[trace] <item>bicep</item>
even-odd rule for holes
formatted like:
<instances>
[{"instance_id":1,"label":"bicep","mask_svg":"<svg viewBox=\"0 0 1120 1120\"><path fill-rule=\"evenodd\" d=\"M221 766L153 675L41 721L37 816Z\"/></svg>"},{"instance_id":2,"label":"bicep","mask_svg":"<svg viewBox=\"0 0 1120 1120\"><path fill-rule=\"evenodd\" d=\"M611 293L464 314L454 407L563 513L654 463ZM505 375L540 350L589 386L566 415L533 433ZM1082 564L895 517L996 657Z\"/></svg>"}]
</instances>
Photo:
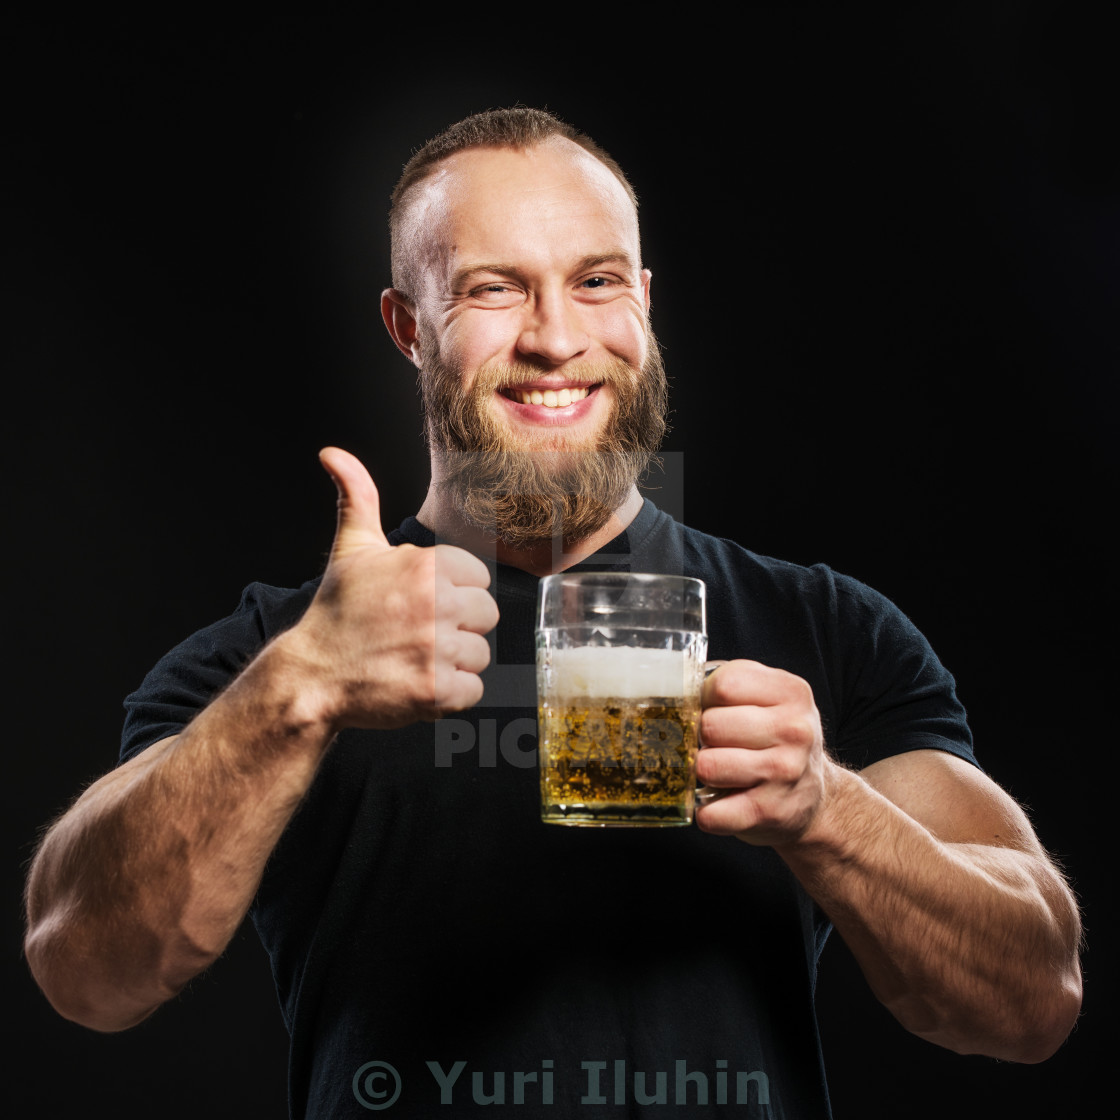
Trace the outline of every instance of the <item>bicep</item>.
<instances>
[{"instance_id":1,"label":"bicep","mask_svg":"<svg viewBox=\"0 0 1120 1120\"><path fill-rule=\"evenodd\" d=\"M926 749L895 755L873 763L860 772L869 785L945 843L983 844L1041 854L1041 846L1025 813L1009 794L969 762L948 752Z\"/></svg>"}]
</instances>

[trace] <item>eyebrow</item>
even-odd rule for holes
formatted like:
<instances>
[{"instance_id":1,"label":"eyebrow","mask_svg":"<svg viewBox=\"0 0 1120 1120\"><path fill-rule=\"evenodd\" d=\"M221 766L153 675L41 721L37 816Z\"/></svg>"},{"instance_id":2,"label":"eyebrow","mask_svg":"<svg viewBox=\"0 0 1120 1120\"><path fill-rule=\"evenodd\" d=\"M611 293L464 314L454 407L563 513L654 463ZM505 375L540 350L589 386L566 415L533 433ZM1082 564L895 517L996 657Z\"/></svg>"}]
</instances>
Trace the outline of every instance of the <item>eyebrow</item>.
<instances>
[{"instance_id":1,"label":"eyebrow","mask_svg":"<svg viewBox=\"0 0 1120 1120\"><path fill-rule=\"evenodd\" d=\"M524 270L517 266L498 262L474 265L458 270L451 278L452 291L457 291L469 286L472 278L486 273L522 279ZM621 264L629 271L637 273L639 268L632 254L620 249L598 254L590 254L580 259L572 271L578 273L598 268L610 264Z\"/></svg>"}]
</instances>

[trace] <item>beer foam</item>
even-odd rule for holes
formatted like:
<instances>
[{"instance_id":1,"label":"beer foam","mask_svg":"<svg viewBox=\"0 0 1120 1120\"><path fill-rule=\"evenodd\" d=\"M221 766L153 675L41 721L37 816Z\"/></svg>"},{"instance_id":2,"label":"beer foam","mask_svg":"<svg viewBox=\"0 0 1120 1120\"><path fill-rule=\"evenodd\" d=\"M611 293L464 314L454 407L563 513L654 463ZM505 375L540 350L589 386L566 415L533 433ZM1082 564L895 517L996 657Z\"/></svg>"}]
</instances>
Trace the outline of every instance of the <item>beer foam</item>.
<instances>
[{"instance_id":1,"label":"beer foam","mask_svg":"<svg viewBox=\"0 0 1120 1120\"><path fill-rule=\"evenodd\" d=\"M627 647L582 647L552 650L548 689L553 697L610 697L639 699L649 697L683 697L697 692L695 663L685 651Z\"/></svg>"}]
</instances>

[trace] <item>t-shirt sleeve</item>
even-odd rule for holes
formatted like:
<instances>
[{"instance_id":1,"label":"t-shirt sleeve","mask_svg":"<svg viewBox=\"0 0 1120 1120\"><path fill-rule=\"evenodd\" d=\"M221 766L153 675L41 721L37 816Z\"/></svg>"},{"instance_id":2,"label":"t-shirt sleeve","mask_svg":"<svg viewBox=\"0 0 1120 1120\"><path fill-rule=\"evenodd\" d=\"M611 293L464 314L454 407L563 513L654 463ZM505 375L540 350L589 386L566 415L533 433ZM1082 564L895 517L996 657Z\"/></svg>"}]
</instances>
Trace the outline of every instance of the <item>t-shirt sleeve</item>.
<instances>
[{"instance_id":1,"label":"t-shirt sleeve","mask_svg":"<svg viewBox=\"0 0 1120 1120\"><path fill-rule=\"evenodd\" d=\"M860 769L886 757L921 749L945 750L978 766L965 710L957 695L954 678L940 661L925 637L902 611L884 596L856 580L836 575L836 601L839 620L840 652L838 668L841 684L838 724L833 731L831 749L848 765Z\"/></svg>"},{"instance_id":2,"label":"t-shirt sleeve","mask_svg":"<svg viewBox=\"0 0 1120 1120\"><path fill-rule=\"evenodd\" d=\"M237 675L269 639L298 620L313 596L313 586L307 585L295 592L257 583L246 588L237 609L226 618L197 632L163 656L136 690L124 700L125 716L119 762L124 762L160 740L179 733Z\"/></svg>"}]
</instances>

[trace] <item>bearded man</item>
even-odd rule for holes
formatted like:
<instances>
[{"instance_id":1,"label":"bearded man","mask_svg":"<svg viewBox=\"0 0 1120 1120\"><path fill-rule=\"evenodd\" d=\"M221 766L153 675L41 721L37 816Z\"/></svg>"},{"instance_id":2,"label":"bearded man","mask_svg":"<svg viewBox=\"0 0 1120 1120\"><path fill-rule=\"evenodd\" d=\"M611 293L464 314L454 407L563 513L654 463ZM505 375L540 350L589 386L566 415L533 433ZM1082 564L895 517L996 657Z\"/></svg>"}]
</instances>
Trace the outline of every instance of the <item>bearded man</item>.
<instances>
[{"instance_id":1,"label":"bearded man","mask_svg":"<svg viewBox=\"0 0 1120 1120\"><path fill-rule=\"evenodd\" d=\"M904 1027L944 1047L1015 1061L1042 1061L1064 1041L1080 1008L1077 907L1019 807L979 770L953 680L906 617L873 590L821 566L804 570L687 529L642 499L635 485L664 433L665 377L648 323L651 275L642 265L634 194L614 160L577 131L541 111L516 108L469 117L429 143L405 167L392 210L394 287L381 300L389 335L420 372L433 481L419 513L385 536L374 484L357 459L334 447L321 455L340 492L338 530L325 574L295 591L252 585L235 613L172 650L129 700L120 766L88 789L46 836L29 875L27 960L61 1014L99 1030L121 1030L145 1018L215 960L248 912L269 952L291 1044L292 1117L457 1115L482 1108L585 1117L587 1105L641 1115L828 1117L829 1105L812 1003L817 959L833 926L851 947L873 990ZM705 682L697 775L711 790L690 830L552 829L540 822L534 753L533 614L540 575L578 567L685 573L707 581L714 670Z\"/></svg>"}]
</instances>

